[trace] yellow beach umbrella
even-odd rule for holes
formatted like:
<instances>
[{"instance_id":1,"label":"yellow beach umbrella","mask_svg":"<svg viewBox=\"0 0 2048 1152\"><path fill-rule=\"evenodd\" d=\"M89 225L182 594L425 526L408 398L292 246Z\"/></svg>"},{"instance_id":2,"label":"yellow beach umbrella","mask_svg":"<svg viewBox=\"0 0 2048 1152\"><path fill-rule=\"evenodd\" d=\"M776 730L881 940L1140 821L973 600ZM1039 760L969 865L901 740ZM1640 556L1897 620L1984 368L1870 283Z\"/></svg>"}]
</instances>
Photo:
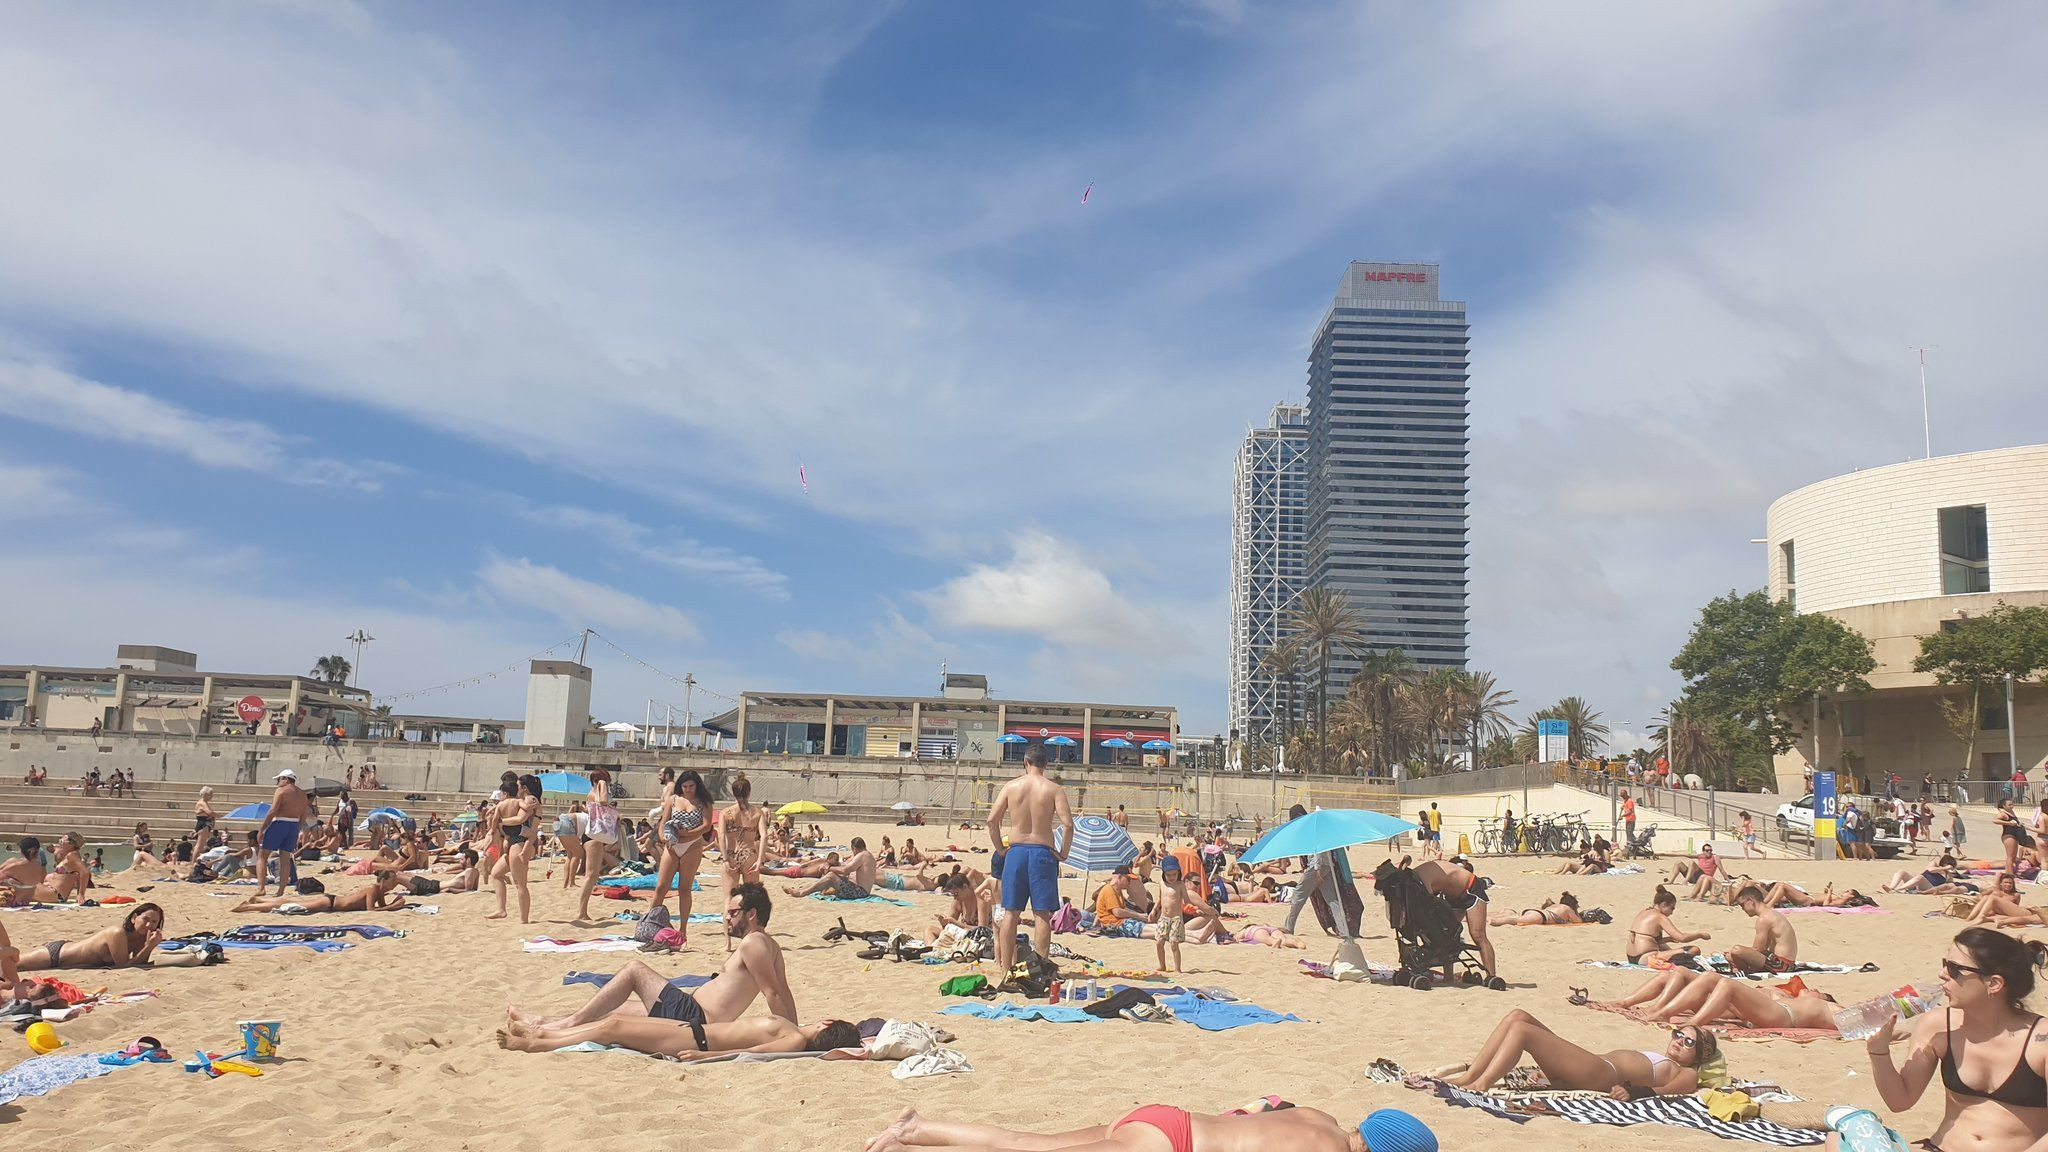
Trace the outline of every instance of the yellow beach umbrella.
<instances>
[{"instance_id":1,"label":"yellow beach umbrella","mask_svg":"<svg viewBox=\"0 0 2048 1152\"><path fill-rule=\"evenodd\" d=\"M776 810L777 816L797 816L827 813L826 807L814 801L808 800L801 800L785 804Z\"/></svg>"}]
</instances>

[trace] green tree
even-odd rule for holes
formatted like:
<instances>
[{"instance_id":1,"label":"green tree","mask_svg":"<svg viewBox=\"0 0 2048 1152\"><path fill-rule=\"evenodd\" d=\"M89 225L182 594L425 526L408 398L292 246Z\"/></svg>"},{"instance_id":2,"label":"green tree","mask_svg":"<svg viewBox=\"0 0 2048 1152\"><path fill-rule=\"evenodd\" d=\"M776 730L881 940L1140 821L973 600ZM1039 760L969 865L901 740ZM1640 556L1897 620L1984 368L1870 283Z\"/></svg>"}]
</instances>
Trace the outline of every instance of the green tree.
<instances>
[{"instance_id":1,"label":"green tree","mask_svg":"<svg viewBox=\"0 0 2048 1152\"><path fill-rule=\"evenodd\" d=\"M1685 698L1704 723L1726 717L1757 737L1772 755L1789 750L1798 741L1800 720L1816 693L1859 693L1868 690L1867 675L1876 667L1869 640L1829 616L1797 613L1788 602L1771 599L1763 590L1742 594L1733 591L1707 604L1686 643L1671 665L1686 678Z\"/></svg>"},{"instance_id":2,"label":"green tree","mask_svg":"<svg viewBox=\"0 0 2048 1152\"><path fill-rule=\"evenodd\" d=\"M1261 657L1261 664L1282 689L1283 709L1275 725L1283 737L1295 721L1295 707L1294 694L1296 679L1303 666L1305 653L1299 638L1291 637L1272 644ZM1247 738L1253 734L1244 733Z\"/></svg>"},{"instance_id":3,"label":"green tree","mask_svg":"<svg viewBox=\"0 0 2048 1152\"><path fill-rule=\"evenodd\" d=\"M1491 737L1487 742L1482 753L1482 763L1495 766L1504 765L1516 760L1518 756L1516 741L1509 735L1505 733Z\"/></svg>"},{"instance_id":4,"label":"green tree","mask_svg":"<svg viewBox=\"0 0 2048 1152\"><path fill-rule=\"evenodd\" d=\"M1360 669L1353 679L1350 690L1366 698L1373 720L1374 742L1371 763L1373 772L1383 775L1390 774L1392 764L1399 758L1403 735L1399 728L1397 703L1404 686L1416 679L1417 667L1401 648L1367 651L1360 656Z\"/></svg>"},{"instance_id":5,"label":"green tree","mask_svg":"<svg viewBox=\"0 0 2048 1152\"><path fill-rule=\"evenodd\" d=\"M346 657L337 654L318 658L313 667L310 674L331 685L339 685L346 684L352 671L352 666Z\"/></svg>"},{"instance_id":6,"label":"green tree","mask_svg":"<svg viewBox=\"0 0 2048 1152\"><path fill-rule=\"evenodd\" d=\"M1485 671L1472 671L1462 674L1460 700L1463 722L1469 726L1469 746L1473 755L1472 765L1476 769L1486 767L1491 761L1483 754L1490 746L1490 741L1507 735L1511 729L1506 710L1517 703L1514 697L1500 688L1494 676Z\"/></svg>"},{"instance_id":7,"label":"green tree","mask_svg":"<svg viewBox=\"0 0 2048 1152\"><path fill-rule=\"evenodd\" d=\"M1650 727L1649 734L1668 757L1674 779L1696 773L1718 787L1725 787L1731 782L1729 774L1732 760L1714 721L1695 703L1683 700L1667 705ZM1653 758L1645 754L1642 763L1651 763Z\"/></svg>"},{"instance_id":8,"label":"green tree","mask_svg":"<svg viewBox=\"0 0 2048 1152\"><path fill-rule=\"evenodd\" d=\"M1611 729L1602 722L1602 713L1592 709L1583 698L1572 696L1561 700L1550 709L1551 718L1564 720L1569 726L1568 746L1570 758L1576 760L1589 758L1595 745L1604 745Z\"/></svg>"},{"instance_id":9,"label":"green tree","mask_svg":"<svg viewBox=\"0 0 2048 1152\"><path fill-rule=\"evenodd\" d=\"M1298 593L1285 617L1286 626L1312 655L1317 677L1315 724L1317 732L1316 770L1323 771L1327 755L1327 723L1331 661L1338 651L1354 649L1364 643L1364 617L1352 607L1347 594L1340 590L1326 587L1311 587Z\"/></svg>"},{"instance_id":10,"label":"green tree","mask_svg":"<svg viewBox=\"0 0 2048 1152\"><path fill-rule=\"evenodd\" d=\"M1948 727L1965 746L1964 774L1973 770L1986 694L2001 692L2005 677L2027 681L2048 668L2048 607L2019 607L2000 601L1988 614L1976 617L1962 616L1952 629L1940 630L1921 638L1921 650L1913 665L1915 671L1933 674L1938 683L1956 690L1942 699L1941 708Z\"/></svg>"}]
</instances>

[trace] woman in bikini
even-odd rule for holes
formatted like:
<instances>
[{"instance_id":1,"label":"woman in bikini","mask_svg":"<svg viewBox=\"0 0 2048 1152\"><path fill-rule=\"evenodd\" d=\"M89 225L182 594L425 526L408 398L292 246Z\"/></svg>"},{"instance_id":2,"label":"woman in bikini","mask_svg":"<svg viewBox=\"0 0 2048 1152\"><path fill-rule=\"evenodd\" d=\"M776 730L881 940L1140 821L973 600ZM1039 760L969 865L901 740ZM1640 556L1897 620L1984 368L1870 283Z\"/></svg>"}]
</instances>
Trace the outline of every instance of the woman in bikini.
<instances>
[{"instance_id":1,"label":"woman in bikini","mask_svg":"<svg viewBox=\"0 0 2048 1152\"><path fill-rule=\"evenodd\" d=\"M210 846L210 832L216 825L219 815L210 802L215 790L210 785L202 787L193 805L194 833L195 844L203 851Z\"/></svg>"},{"instance_id":2,"label":"woman in bikini","mask_svg":"<svg viewBox=\"0 0 2048 1152\"><path fill-rule=\"evenodd\" d=\"M729 893L739 883L759 881L764 847L767 836L768 813L765 808L751 803L751 782L743 772L736 775L729 786L734 802L719 817L720 850ZM906 849L901 859L905 866L915 867L920 862L910 841L906 841Z\"/></svg>"},{"instance_id":3,"label":"woman in bikini","mask_svg":"<svg viewBox=\"0 0 2048 1152\"><path fill-rule=\"evenodd\" d=\"M1552 926L1584 923L1579 914L1579 900L1568 891L1544 906L1490 917L1489 926Z\"/></svg>"},{"instance_id":4,"label":"woman in bikini","mask_svg":"<svg viewBox=\"0 0 2048 1152\"><path fill-rule=\"evenodd\" d=\"M1629 996L1604 1006L1636 1010L1635 1015L1644 1020L1665 1021L1688 1026L1709 1025L1724 1021L1739 1021L1743 1026L1761 1028L1834 1029L1834 1013L1840 1008L1833 997L1806 987L1800 980L1775 988L1729 978L1716 973L1675 967L1659 973ZM1575 995L1574 1003L1586 1002Z\"/></svg>"},{"instance_id":5,"label":"woman in bikini","mask_svg":"<svg viewBox=\"0 0 2048 1152\"><path fill-rule=\"evenodd\" d=\"M671 882L676 885L679 909L672 926L686 944L688 918L693 902L693 889L704 853L716 832L710 796L699 774L693 770L683 770L678 775L670 791L664 798L658 822L663 848L650 909L663 907Z\"/></svg>"},{"instance_id":6,"label":"woman in bikini","mask_svg":"<svg viewBox=\"0 0 2048 1152\"><path fill-rule=\"evenodd\" d=\"M150 963L155 950L164 938L164 912L155 902L135 905L119 925L106 928L76 942L54 941L40 947L21 949L15 966L19 971L140 966Z\"/></svg>"},{"instance_id":7,"label":"woman in bikini","mask_svg":"<svg viewBox=\"0 0 2048 1152\"><path fill-rule=\"evenodd\" d=\"M2048 1026L2022 1006L2035 987L2037 970L2048 964L2048 946L2038 941L2023 941L1981 926L1960 931L1943 959L1940 986L1949 1004L1942 1013L1929 1012L1909 1024L1906 1059L1895 1065L1891 1048L1898 1019L1892 1017L1865 1041L1875 1086L1886 1109L1897 1114L1914 1108L1938 1073L1944 1089L1944 1113L1930 1137L1914 1146L1932 1152L1961 1152L1966 1149L2020 1149L2040 1147L2048 1138Z\"/></svg>"},{"instance_id":8,"label":"woman in bikini","mask_svg":"<svg viewBox=\"0 0 2048 1152\"><path fill-rule=\"evenodd\" d=\"M892 1125L866 1143L865 1152L893 1152L908 1148L969 1149L981 1152L1057 1149L1069 1152L1367 1152L1370 1147L1435 1151L1439 1144L1434 1134L1415 1117L1394 1109L1377 1110L1354 1128L1346 1128L1326 1113L1269 1097L1249 1107L1220 1115L1191 1112L1163 1104L1145 1105L1110 1123L1058 1134L1029 1133L984 1124L934 1121L907 1108Z\"/></svg>"},{"instance_id":9,"label":"woman in bikini","mask_svg":"<svg viewBox=\"0 0 2048 1152\"><path fill-rule=\"evenodd\" d=\"M1900 869L1881 890L1885 892L1900 892L1945 895L1964 894L1977 895L1977 887L1963 879L1953 855L1944 853L1934 865L1916 873L1908 869Z\"/></svg>"},{"instance_id":10,"label":"woman in bikini","mask_svg":"<svg viewBox=\"0 0 2048 1152\"><path fill-rule=\"evenodd\" d=\"M1614 1050L1598 1054L1566 1041L1526 1011L1509 1011L1465 1070L1443 1078L1444 1083L1474 1091L1488 1090L1527 1056L1547 1075L1552 1090L1606 1091L1618 1100L1638 1095L1689 1095L1700 1087L1699 1069L1713 1062L1718 1050L1714 1032L1695 1026L1674 1027L1663 1050Z\"/></svg>"},{"instance_id":11,"label":"woman in bikini","mask_svg":"<svg viewBox=\"0 0 2048 1152\"><path fill-rule=\"evenodd\" d=\"M1583 853L1578 861L1569 861L1559 867L1556 874L1581 875L1597 875L1607 872L1611 867L1611 846L1603 837L1596 837L1588 849Z\"/></svg>"},{"instance_id":12,"label":"woman in bikini","mask_svg":"<svg viewBox=\"0 0 2048 1152\"><path fill-rule=\"evenodd\" d=\"M1699 955L1699 948L1673 946L1711 939L1708 932L1687 932L1676 928L1669 917L1675 912L1677 897L1660 884L1655 890L1652 905L1640 912L1630 926L1625 942L1625 959L1631 964L1644 964L1654 961L1668 961L1681 954Z\"/></svg>"},{"instance_id":13,"label":"woman in bikini","mask_svg":"<svg viewBox=\"0 0 2048 1152\"><path fill-rule=\"evenodd\" d=\"M297 891L270 898L250 898L230 910L237 912L283 912L287 914L308 914L332 912L362 912L398 910L407 903L399 890L409 886L410 878L397 872L379 872L371 885L344 894L328 894L318 879L305 878Z\"/></svg>"},{"instance_id":14,"label":"woman in bikini","mask_svg":"<svg viewBox=\"0 0 2048 1152\"><path fill-rule=\"evenodd\" d=\"M603 767L593 767L588 772L589 788L584 804L582 859L584 878L576 920L582 923L590 919L588 906L592 894L605 868L606 854L618 845L620 837L618 808L610 801L610 774Z\"/></svg>"},{"instance_id":15,"label":"woman in bikini","mask_svg":"<svg viewBox=\"0 0 2048 1152\"><path fill-rule=\"evenodd\" d=\"M1875 901L1852 888L1838 895L1831 884L1826 885L1819 897L1787 882L1780 882L1770 886L1765 893L1765 903L1772 907L1853 907L1874 905Z\"/></svg>"},{"instance_id":16,"label":"woman in bikini","mask_svg":"<svg viewBox=\"0 0 2048 1152\"><path fill-rule=\"evenodd\" d=\"M515 790L493 808L490 818L494 827L492 843L499 853L490 874L498 897L498 909L485 919L506 918L507 881L517 888L522 924L530 923L530 891L528 885L528 869L538 837L538 817L543 791L538 775L526 774L517 777Z\"/></svg>"},{"instance_id":17,"label":"woman in bikini","mask_svg":"<svg viewBox=\"0 0 2048 1152\"><path fill-rule=\"evenodd\" d=\"M1991 889L1980 896L1966 919L1970 923L1986 923L2001 917L2012 917L2022 915L2024 911L2017 889L2017 881L2011 873L2002 873L1997 876Z\"/></svg>"},{"instance_id":18,"label":"woman in bikini","mask_svg":"<svg viewBox=\"0 0 2048 1152\"><path fill-rule=\"evenodd\" d=\"M150 833L147 822L138 822L131 840L133 852L131 868L161 866L163 862L154 855L154 840Z\"/></svg>"},{"instance_id":19,"label":"woman in bikini","mask_svg":"<svg viewBox=\"0 0 2048 1152\"><path fill-rule=\"evenodd\" d=\"M2023 850L2027 856L2032 857L2037 844L2013 809L2013 800L2009 797L2000 801L1994 814L1994 822L1998 829L2006 860L2005 872L2014 873Z\"/></svg>"}]
</instances>

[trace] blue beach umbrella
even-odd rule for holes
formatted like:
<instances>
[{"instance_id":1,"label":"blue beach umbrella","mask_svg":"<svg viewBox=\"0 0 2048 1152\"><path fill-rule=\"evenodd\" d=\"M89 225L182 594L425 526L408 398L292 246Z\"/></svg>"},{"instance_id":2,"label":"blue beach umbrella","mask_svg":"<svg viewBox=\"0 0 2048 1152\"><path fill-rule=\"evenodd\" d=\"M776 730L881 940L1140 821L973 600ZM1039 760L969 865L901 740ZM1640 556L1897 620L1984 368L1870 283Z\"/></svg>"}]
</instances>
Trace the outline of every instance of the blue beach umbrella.
<instances>
[{"instance_id":1,"label":"blue beach umbrella","mask_svg":"<svg viewBox=\"0 0 2048 1152\"><path fill-rule=\"evenodd\" d=\"M1104 816L1089 814L1074 818L1073 847L1063 863L1080 867L1088 874L1084 880L1083 901L1092 887L1092 872L1098 870L1108 871L1131 862L1137 856L1137 848L1126 830Z\"/></svg>"},{"instance_id":2,"label":"blue beach umbrella","mask_svg":"<svg viewBox=\"0 0 2048 1152\"><path fill-rule=\"evenodd\" d=\"M1399 818L1364 809L1339 808L1318 810L1274 828L1259 839L1239 860L1246 864L1255 864L1285 857L1311 855L1392 838L1403 833L1418 831L1417 825Z\"/></svg>"},{"instance_id":3,"label":"blue beach umbrella","mask_svg":"<svg viewBox=\"0 0 2048 1152\"><path fill-rule=\"evenodd\" d=\"M1075 746L1076 741L1063 735L1049 737L1045 740L1045 744L1050 746L1067 747Z\"/></svg>"},{"instance_id":4,"label":"blue beach umbrella","mask_svg":"<svg viewBox=\"0 0 2048 1152\"><path fill-rule=\"evenodd\" d=\"M366 818L385 817L401 821L409 818L406 812L396 807L390 806L384 806L372 810L368 813Z\"/></svg>"},{"instance_id":5,"label":"blue beach umbrella","mask_svg":"<svg viewBox=\"0 0 2048 1152\"><path fill-rule=\"evenodd\" d=\"M1028 743L1028 738L1015 733L1005 733L997 738L997 743L1007 745Z\"/></svg>"},{"instance_id":6,"label":"blue beach umbrella","mask_svg":"<svg viewBox=\"0 0 2048 1152\"><path fill-rule=\"evenodd\" d=\"M569 793L586 792L590 786L588 778L582 774L566 772L547 772L538 774L544 793Z\"/></svg>"},{"instance_id":7,"label":"blue beach umbrella","mask_svg":"<svg viewBox=\"0 0 2048 1152\"><path fill-rule=\"evenodd\" d=\"M271 809L271 805L267 802L246 804L238 807L227 813L225 818L235 820L261 820L267 817Z\"/></svg>"},{"instance_id":8,"label":"blue beach umbrella","mask_svg":"<svg viewBox=\"0 0 2048 1152\"><path fill-rule=\"evenodd\" d=\"M1118 749L1128 749L1136 746L1133 743L1120 737L1112 737L1099 742L1104 747Z\"/></svg>"},{"instance_id":9,"label":"blue beach umbrella","mask_svg":"<svg viewBox=\"0 0 2048 1152\"><path fill-rule=\"evenodd\" d=\"M1161 739L1152 739L1144 742L1140 747L1144 750L1150 751L1171 750L1173 746L1169 741Z\"/></svg>"}]
</instances>

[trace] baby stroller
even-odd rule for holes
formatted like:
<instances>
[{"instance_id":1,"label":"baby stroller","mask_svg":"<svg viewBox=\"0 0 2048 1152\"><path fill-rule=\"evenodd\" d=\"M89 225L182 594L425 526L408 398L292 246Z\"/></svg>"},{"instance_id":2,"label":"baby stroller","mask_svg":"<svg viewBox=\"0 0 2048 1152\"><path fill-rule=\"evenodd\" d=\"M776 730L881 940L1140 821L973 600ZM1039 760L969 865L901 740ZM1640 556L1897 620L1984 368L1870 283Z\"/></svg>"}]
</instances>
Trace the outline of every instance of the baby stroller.
<instances>
[{"instance_id":1,"label":"baby stroller","mask_svg":"<svg viewBox=\"0 0 2048 1152\"><path fill-rule=\"evenodd\" d=\"M1398 868L1388 861L1375 872L1374 887L1387 901L1388 920L1395 933L1400 966L1393 981L1421 991L1434 985L1433 972L1462 964L1465 984L1484 984L1499 992L1508 988L1504 978L1486 979L1482 960L1463 938L1463 916L1442 898L1431 893L1411 868Z\"/></svg>"},{"instance_id":2,"label":"baby stroller","mask_svg":"<svg viewBox=\"0 0 2048 1152\"><path fill-rule=\"evenodd\" d=\"M1656 855L1653 845L1653 841L1658 829L1657 825L1651 824L1636 833L1629 841L1624 851L1625 856L1630 858L1643 857L1652 857Z\"/></svg>"}]
</instances>

